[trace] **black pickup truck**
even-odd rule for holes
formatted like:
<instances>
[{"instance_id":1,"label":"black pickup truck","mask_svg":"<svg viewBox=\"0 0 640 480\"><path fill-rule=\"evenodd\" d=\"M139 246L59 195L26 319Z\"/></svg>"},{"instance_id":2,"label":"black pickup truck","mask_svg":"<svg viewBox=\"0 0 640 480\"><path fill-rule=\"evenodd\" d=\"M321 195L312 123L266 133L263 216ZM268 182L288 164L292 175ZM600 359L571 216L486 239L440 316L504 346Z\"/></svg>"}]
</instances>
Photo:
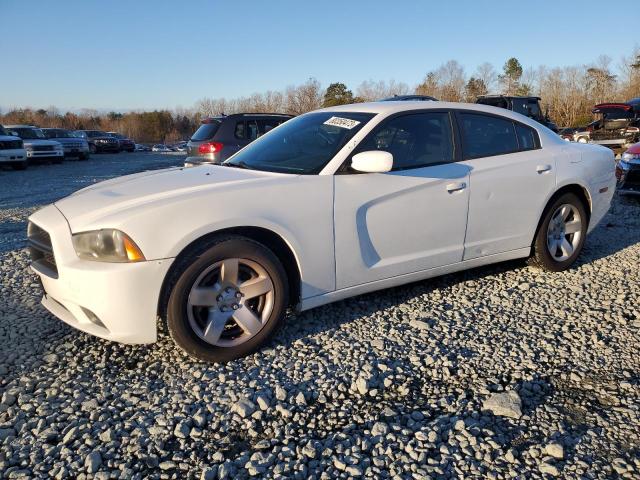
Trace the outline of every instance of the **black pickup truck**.
<instances>
[{"instance_id":1,"label":"black pickup truck","mask_svg":"<svg viewBox=\"0 0 640 480\"><path fill-rule=\"evenodd\" d=\"M547 115L543 113L540 104L541 97L529 96L518 96L496 95L484 95L477 98L476 103L498 107L514 111L533 119L557 133L558 129L557 125L551 121Z\"/></svg>"}]
</instances>

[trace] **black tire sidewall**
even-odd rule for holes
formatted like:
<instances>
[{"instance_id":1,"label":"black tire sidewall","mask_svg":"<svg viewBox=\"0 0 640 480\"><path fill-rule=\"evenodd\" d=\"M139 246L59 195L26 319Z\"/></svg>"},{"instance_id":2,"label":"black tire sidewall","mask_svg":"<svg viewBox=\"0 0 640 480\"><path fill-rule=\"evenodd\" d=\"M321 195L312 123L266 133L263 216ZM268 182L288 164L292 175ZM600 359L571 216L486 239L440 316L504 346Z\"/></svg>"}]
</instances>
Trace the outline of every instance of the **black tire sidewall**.
<instances>
[{"instance_id":1,"label":"black tire sidewall","mask_svg":"<svg viewBox=\"0 0 640 480\"><path fill-rule=\"evenodd\" d=\"M167 323L170 334L176 343L189 355L208 362L225 362L245 356L259 349L275 332L285 316L288 300L288 284L285 271L279 260L269 249L258 243L242 237L229 237L218 241L202 252L189 255L181 261L181 265L175 273L176 280L169 297L167 308ZM187 314L187 299L193 284L202 271L211 265L227 258L244 258L260 264L270 276L274 287L274 303L272 312L265 326L253 337L243 344L233 347L218 347L208 344L197 336L190 326Z\"/></svg>"},{"instance_id":2,"label":"black tire sidewall","mask_svg":"<svg viewBox=\"0 0 640 480\"><path fill-rule=\"evenodd\" d=\"M561 195L551 203L548 206L546 210L536 238L535 247L535 255L539 263L546 269L552 271L563 271L569 268L573 264L580 254L585 241L588 227L588 216L583 202L574 193L566 193ZM547 234L550 221L554 212L563 204L570 204L576 207L580 214L582 222L582 226L580 242L571 257L561 262L555 260L549 251L547 245Z\"/></svg>"}]
</instances>

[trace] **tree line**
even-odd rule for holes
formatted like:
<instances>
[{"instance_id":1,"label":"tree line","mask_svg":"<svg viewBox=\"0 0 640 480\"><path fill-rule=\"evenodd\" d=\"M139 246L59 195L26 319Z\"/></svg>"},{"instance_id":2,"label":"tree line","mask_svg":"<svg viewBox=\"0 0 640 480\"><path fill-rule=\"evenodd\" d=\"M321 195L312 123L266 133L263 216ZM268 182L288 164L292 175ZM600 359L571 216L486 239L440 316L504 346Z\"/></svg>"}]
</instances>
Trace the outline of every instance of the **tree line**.
<instances>
[{"instance_id":1,"label":"tree line","mask_svg":"<svg viewBox=\"0 0 640 480\"><path fill-rule=\"evenodd\" d=\"M588 65L557 67L524 67L516 57L507 59L500 70L490 63L482 63L470 75L457 60L451 60L428 72L418 84L412 87L403 82L366 80L351 91L343 82L333 82L324 89L318 80L311 78L302 84L290 86L281 91L268 91L238 98L205 97L197 101L192 109L116 112L105 113L89 109L63 113L53 106L46 109L14 108L0 115L0 124L30 124L46 127L56 127L72 129L96 129L121 132L141 143L169 142L188 138L195 130L203 117L241 112L301 114L318 108L376 100L395 95L414 94L429 95L445 101L474 102L478 96L493 93L540 96L549 115L559 126L574 126L586 124L592 119L591 109L595 104L607 101L624 101L640 96L640 48L636 48L629 56L623 57L615 67L610 56L601 56Z\"/></svg>"}]
</instances>

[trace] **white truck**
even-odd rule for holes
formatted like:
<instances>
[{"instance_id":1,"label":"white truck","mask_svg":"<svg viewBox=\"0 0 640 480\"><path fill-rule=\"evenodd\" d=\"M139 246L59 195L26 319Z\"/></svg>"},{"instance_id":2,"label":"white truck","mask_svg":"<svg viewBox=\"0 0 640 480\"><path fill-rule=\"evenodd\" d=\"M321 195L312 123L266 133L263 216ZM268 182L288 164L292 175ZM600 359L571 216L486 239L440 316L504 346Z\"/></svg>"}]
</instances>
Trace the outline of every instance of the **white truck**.
<instances>
[{"instance_id":1,"label":"white truck","mask_svg":"<svg viewBox=\"0 0 640 480\"><path fill-rule=\"evenodd\" d=\"M24 148L23 141L18 137L11 135L0 125L0 165L9 165L18 170L23 170L27 168L28 164L27 154Z\"/></svg>"}]
</instances>

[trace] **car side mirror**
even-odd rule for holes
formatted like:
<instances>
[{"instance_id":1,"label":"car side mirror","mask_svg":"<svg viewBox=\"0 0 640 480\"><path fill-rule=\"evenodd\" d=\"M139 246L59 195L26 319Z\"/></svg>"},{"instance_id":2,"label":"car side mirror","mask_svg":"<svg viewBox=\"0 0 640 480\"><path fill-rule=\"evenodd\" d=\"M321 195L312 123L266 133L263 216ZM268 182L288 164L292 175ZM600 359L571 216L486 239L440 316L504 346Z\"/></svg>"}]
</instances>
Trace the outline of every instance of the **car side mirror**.
<instances>
[{"instance_id":1,"label":"car side mirror","mask_svg":"<svg viewBox=\"0 0 640 480\"><path fill-rule=\"evenodd\" d=\"M367 151L356 154L352 157L351 166L354 170L365 173L382 173L389 172L393 165L393 156L391 153L384 151L377 151Z\"/></svg>"}]
</instances>

